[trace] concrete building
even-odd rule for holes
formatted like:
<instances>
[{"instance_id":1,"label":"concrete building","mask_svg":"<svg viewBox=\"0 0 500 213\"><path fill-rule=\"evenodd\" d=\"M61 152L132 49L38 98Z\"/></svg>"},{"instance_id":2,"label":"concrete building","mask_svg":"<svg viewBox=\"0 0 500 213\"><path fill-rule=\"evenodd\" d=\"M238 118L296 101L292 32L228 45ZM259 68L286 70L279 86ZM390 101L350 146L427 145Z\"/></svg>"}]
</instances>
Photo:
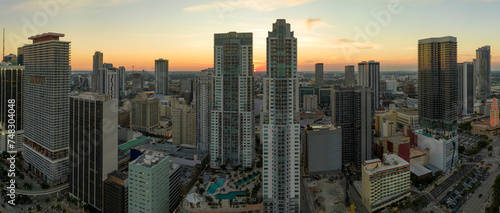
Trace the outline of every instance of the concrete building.
<instances>
[{"instance_id":1,"label":"concrete building","mask_svg":"<svg viewBox=\"0 0 500 213\"><path fill-rule=\"evenodd\" d=\"M406 136L402 135L394 135L387 137L383 138L383 153L390 153L398 155L401 158L407 162L410 162L410 138Z\"/></svg>"},{"instance_id":2,"label":"concrete building","mask_svg":"<svg viewBox=\"0 0 500 213\"><path fill-rule=\"evenodd\" d=\"M9 63L3 62L0 65L0 152L9 151L23 152L23 106L24 102L23 97L23 79L25 70L23 66L11 66ZM10 138L10 140L15 142L14 148L9 147L8 138L8 130L15 130L14 138ZM15 128L9 127L9 125L14 125ZM8 112L13 112L14 116ZM14 102L10 101L12 98Z\"/></svg>"},{"instance_id":3,"label":"concrete building","mask_svg":"<svg viewBox=\"0 0 500 213\"><path fill-rule=\"evenodd\" d=\"M345 77L344 86L348 87L354 85L355 85L355 66L353 65L347 65L349 66L345 66L345 71L344 73Z\"/></svg>"},{"instance_id":4,"label":"concrete building","mask_svg":"<svg viewBox=\"0 0 500 213\"><path fill-rule=\"evenodd\" d=\"M119 86L120 94L121 95L125 95L126 87L127 83L126 82L126 70L124 66L120 66L118 69Z\"/></svg>"},{"instance_id":5,"label":"concrete building","mask_svg":"<svg viewBox=\"0 0 500 213\"><path fill-rule=\"evenodd\" d=\"M268 32L267 43L267 71L266 76L263 80L263 89L264 93L263 102L263 108L261 114L261 134L260 138L263 145L263 182L264 212L274 213L281 212L287 213L292 212L298 213L300 209L300 138L299 107L299 80L297 74L297 40L291 30L290 24L283 19L278 19L273 25L273 30Z\"/></svg>"},{"instance_id":6,"label":"concrete building","mask_svg":"<svg viewBox=\"0 0 500 213\"><path fill-rule=\"evenodd\" d=\"M406 107L411 108L418 108L418 99L414 98L407 98L406 103Z\"/></svg>"},{"instance_id":7,"label":"concrete building","mask_svg":"<svg viewBox=\"0 0 500 213\"><path fill-rule=\"evenodd\" d=\"M375 134L379 136L380 136L382 135L381 131L383 119L388 120L386 121L391 121L396 124L396 128L398 124L397 119L398 115L396 110L392 110L392 111L380 113L376 113L375 116Z\"/></svg>"},{"instance_id":8,"label":"concrete building","mask_svg":"<svg viewBox=\"0 0 500 213\"><path fill-rule=\"evenodd\" d=\"M363 163L362 174L362 201L369 212L373 212L382 209L411 195L410 188L410 164L395 154L385 154L382 160L378 159L368 160Z\"/></svg>"},{"instance_id":9,"label":"concrete building","mask_svg":"<svg viewBox=\"0 0 500 213\"><path fill-rule=\"evenodd\" d=\"M171 164L168 156L158 156L151 154L143 154L133 161L129 163L129 167L128 171L129 177L129 182L128 213L139 213L141 212L146 213L169 212L169 188Z\"/></svg>"},{"instance_id":10,"label":"concrete building","mask_svg":"<svg viewBox=\"0 0 500 213\"><path fill-rule=\"evenodd\" d=\"M128 174L120 172L116 170L110 173L109 173L107 178L103 184L104 188L103 192L104 196L103 207L103 212L110 213L128 213L128 189L129 185Z\"/></svg>"},{"instance_id":11,"label":"concrete building","mask_svg":"<svg viewBox=\"0 0 500 213\"><path fill-rule=\"evenodd\" d=\"M395 121L390 120L386 119L382 119L381 121L380 136L383 137L388 137L392 136L396 134L397 124Z\"/></svg>"},{"instance_id":12,"label":"concrete building","mask_svg":"<svg viewBox=\"0 0 500 213\"><path fill-rule=\"evenodd\" d=\"M336 171L340 171L342 168L342 131L340 127L336 127L331 124L327 125L317 126L313 125L305 129L301 136L304 159L304 166L306 174L313 175L316 173L322 173Z\"/></svg>"},{"instance_id":13,"label":"concrete building","mask_svg":"<svg viewBox=\"0 0 500 213\"><path fill-rule=\"evenodd\" d=\"M68 178L69 142L69 100L71 71L70 62L70 42L58 40L65 34L51 33L46 33L28 38L34 42L23 47L24 55L25 69L23 87L23 98L24 102L23 109L24 147L23 157L24 157L28 170L34 172L38 178L51 185L67 182Z\"/></svg>"},{"instance_id":14,"label":"concrete building","mask_svg":"<svg viewBox=\"0 0 500 213\"><path fill-rule=\"evenodd\" d=\"M370 88L362 87L341 87L337 86L332 88L332 102L331 106L332 114L332 123L336 126L340 126L342 129L342 164L354 164L357 168L361 168L362 162L371 159L373 137L372 128L372 121L373 121L371 104L372 92Z\"/></svg>"},{"instance_id":15,"label":"concrete building","mask_svg":"<svg viewBox=\"0 0 500 213\"><path fill-rule=\"evenodd\" d=\"M167 95L168 95L168 84L169 80L168 75L168 60L165 60L161 58L157 60L155 60L155 80L156 78L155 92L156 94Z\"/></svg>"},{"instance_id":16,"label":"concrete building","mask_svg":"<svg viewBox=\"0 0 500 213\"><path fill-rule=\"evenodd\" d=\"M186 92L193 93L194 87L194 81L189 79L186 79L181 81L181 90L182 92Z\"/></svg>"},{"instance_id":17,"label":"concrete building","mask_svg":"<svg viewBox=\"0 0 500 213\"><path fill-rule=\"evenodd\" d=\"M330 105L331 97L330 99L331 93L331 87L329 86L318 87L306 86L303 86L299 87L299 103L301 108L305 107L304 106L304 96L307 95L315 95L318 97L317 100L317 106L323 108L328 108Z\"/></svg>"},{"instance_id":18,"label":"concrete building","mask_svg":"<svg viewBox=\"0 0 500 213\"><path fill-rule=\"evenodd\" d=\"M474 66L473 62L466 62L457 64L458 74L458 115L463 116L470 115L474 113L474 106L475 84L476 82L474 78L475 77L474 72Z\"/></svg>"},{"instance_id":19,"label":"concrete building","mask_svg":"<svg viewBox=\"0 0 500 213\"><path fill-rule=\"evenodd\" d=\"M114 70L109 70L106 72L105 91L104 95L105 94L109 95L112 99L119 99L120 92L119 87L120 89L119 84L120 84L119 73L115 70L117 69L112 69Z\"/></svg>"},{"instance_id":20,"label":"concrete building","mask_svg":"<svg viewBox=\"0 0 500 213\"><path fill-rule=\"evenodd\" d=\"M100 84L102 76L101 77L100 72L103 67L103 53L99 52L101 51L96 51L93 56L93 70L92 74L91 83L92 91L97 92L101 91L103 89L101 84L100 86Z\"/></svg>"},{"instance_id":21,"label":"concrete building","mask_svg":"<svg viewBox=\"0 0 500 213\"><path fill-rule=\"evenodd\" d=\"M158 98L149 98L146 93L140 93L136 98L131 101L131 106L130 123L130 127L134 130L138 131L151 132L158 126L159 122L159 102Z\"/></svg>"},{"instance_id":22,"label":"concrete building","mask_svg":"<svg viewBox=\"0 0 500 213\"><path fill-rule=\"evenodd\" d=\"M137 93L142 91L143 89L142 77L141 73L133 73L132 75L133 89L132 89L134 93Z\"/></svg>"},{"instance_id":23,"label":"concrete building","mask_svg":"<svg viewBox=\"0 0 500 213\"><path fill-rule=\"evenodd\" d=\"M214 58L213 91L211 119L211 166L216 167L223 165L231 167L241 166L245 168L254 166L255 138L254 132L253 91L253 38L252 33L244 33L228 32L230 33L214 34Z\"/></svg>"},{"instance_id":24,"label":"concrete building","mask_svg":"<svg viewBox=\"0 0 500 213\"><path fill-rule=\"evenodd\" d=\"M172 163L171 165L170 174L169 179L170 177L169 186L169 204L170 212L177 212L182 196L180 188L181 179L181 175L180 171L181 169L181 165L179 164Z\"/></svg>"},{"instance_id":25,"label":"concrete building","mask_svg":"<svg viewBox=\"0 0 500 213\"><path fill-rule=\"evenodd\" d=\"M209 151L210 147L210 133L211 129L210 120L210 114L212 103L213 81L211 72L202 72L196 76L196 83L195 94L196 120L196 145L199 150Z\"/></svg>"},{"instance_id":26,"label":"concrete building","mask_svg":"<svg viewBox=\"0 0 500 213\"><path fill-rule=\"evenodd\" d=\"M478 100L485 100L489 98L491 94L491 59L490 46L486 45L476 50L476 58L474 60L475 86L475 93L476 91L475 98Z\"/></svg>"},{"instance_id":27,"label":"concrete building","mask_svg":"<svg viewBox=\"0 0 500 213\"><path fill-rule=\"evenodd\" d=\"M196 127L196 115L195 110L186 104L177 104L172 110L172 134L173 144L187 144L191 145L196 146L196 141L195 143L196 134L194 134L196 130L195 125ZM178 101L177 99L173 101Z\"/></svg>"},{"instance_id":28,"label":"concrete building","mask_svg":"<svg viewBox=\"0 0 500 213\"><path fill-rule=\"evenodd\" d=\"M398 88L397 85L397 81L395 80L385 80L386 85L386 89L385 90L389 92L391 94L396 94L398 90L396 89Z\"/></svg>"},{"instance_id":29,"label":"concrete building","mask_svg":"<svg viewBox=\"0 0 500 213\"><path fill-rule=\"evenodd\" d=\"M380 105L380 63L372 60L370 61L365 61L358 63L358 68L359 78L358 85L360 86L367 87L371 88L373 92L371 100L372 100L372 104L371 105L373 109L373 113Z\"/></svg>"},{"instance_id":30,"label":"concrete building","mask_svg":"<svg viewBox=\"0 0 500 213\"><path fill-rule=\"evenodd\" d=\"M418 139L418 147L424 150L429 150L429 163L433 166L444 172L449 171L454 165L458 163L458 135L449 138L445 137L439 137L425 133L421 130L416 130L415 133Z\"/></svg>"},{"instance_id":31,"label":"concrete building","mask_svg":"<svg viewBox=\"0 0 500 213\"><path fill-rule=\"evenodd\" d=\"M84 93L77 96L69 97L70 105L69 160L69 191L70 195L100 211L103 209L103 181L106 180L108 173L117 170L118 162L118 100L112 99L107 95L95 93Z\"/></svg>"},{"instance_id":32,"label":"concrete building","mask_svg":"<svg viewBox=\"0 0 500 213\"><path fill-rule=\"evenodd\" d=\"M401 109L397 110L397 119L398 125L399 125L404 127L405 126L412 130L415 130L420 129L419 119L418 110L417 108L404 108L406 109Z\"/></svg>"},{"instance_id":33,"label":"concrete building","mask_svg":"<svg viewBox=\"0 0 500 213\"><path fill-rule=\"evenodd\" d=\"M315 66L315 85L316 87L320 87L323 86L324 82L324 67L323 63L316 63Z\"/></svg>"},{"instance_id":34,"label":"concrete building","mask_svg":"<svg viewBox=\"0 0 500 213\"><path fill-rule=\"evenodd\" d=\"M304 95L303 101L303 111L311 111L315 112L318 108L317 102L318 96L316 95Z\"/></svg>"}]
</instances>

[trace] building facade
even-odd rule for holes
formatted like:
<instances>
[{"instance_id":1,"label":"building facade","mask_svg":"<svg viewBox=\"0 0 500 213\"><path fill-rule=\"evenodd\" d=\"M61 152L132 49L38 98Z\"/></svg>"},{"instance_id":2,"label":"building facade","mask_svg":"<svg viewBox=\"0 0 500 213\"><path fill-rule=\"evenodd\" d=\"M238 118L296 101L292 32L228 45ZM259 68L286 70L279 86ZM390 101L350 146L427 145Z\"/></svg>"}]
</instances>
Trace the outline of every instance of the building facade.
<instances>
[{"instance_id":1,"label":"building facade","mask_svg":"<svg viewBox=\"0 0 500 213\"><path fill-rule=\"evenodd\" d=\"M106 89L104 94L106 94L110 96L110 98L115 99L119 99L120 92L119 89L120 80L119 77L119 73L115 70L108 70L106 74L106 80L105 87Z\"/></svg>"},{"instance_id":2,"label":"building facade","mask_svg":"<svg viewBox=\"0 0 500 213\"><path fill-rule=\"evenodd\" d=\"M475 86L474 71L474 66L473 62L465 62L457 64L458 74L458 114L461 116L469 115L474 113L474 102L475 98L474 97Z\"/></svg>"},{"instance_id":3,"label":"building facade","mask_svg":"<svg viewBox=\"0 0 500 213\"><path fill-rule=\"evenodd\" d=\"M240 165L245 168L254 166L254 153L255 147L253 99L253 38L252 33L244 33L228 32L230 33L214 34L214 57L213 92L211 118L211 146L210 150L211 158L211 166L216 167L223 165L234 167Z\"/></svg>"},{"instance_id":4,"label":"building facade","mask_svg":"<svg viewBox=\"0 0 500 213\"><path fill-rule=\"evenodd\" d=\"M313 111L313 112L317 110L318 108L318 96L316 95L304 95L303 100L303 110L306 111Z\"/></svg>"},{"instance_id":5,"label":"building facade","mask_svg":"<svg viewBox=\"0 0 500 213\"><path fill-rule=\"evenodd\" d=\"M120 94L121 95L125 95L126 87L127 83L126 82L126 70L124 66L120 66L118 69L119 84Z\"/></svg>"},{"instance_id":6,"label":"building facade","mask_svg":"<svg viewBox=\"0 0 500 213\"><path fill-rule=\"evenodd\" d=\"M315 66L315 86L317 87L319 87L323 86L324 82L324 64L322 63L316 63Z\"/></svg>"},{"instance_id":7,"label":"building facade","mask_svg":"<svg viewBox=\"0 0 500 213\"><path fill-rule=\"evenodd\" d=\"M0 152L8 151L12 151L23 152L23 89L24 66L11 66L10 64L1 62L0 65ZM9 130L15 130L14 138L8 138ZM11 148L9 145L8 139L15 142ZM10 112L14 112L14 117ZM9 127L9 125L14 125L14 127ZM14 102L11 101L13 98Z\"/></svg>"},{"instance_id":8,"label":"building facade","mask_svg":"<svg viewBox=\"0 0 500 213\"><path fill-rule=\"evenodd\" d=\"M401 109L397 110L397 121L399 126L403 127L405 126L412 130L415 130L420 129L419 117L417 108L407 108L405 109Z\"/></svg>"},{"instance_id":9,"label":"building facade","mask_svg":"<svg viewBox=\"0 0 500 213\"><path fill-rule=\"evenodd\" d=\"M60 41L59 38L64 36L64 34L52 33L45 33L40 35L29 37L34 42L23 47L24 54L25 70L23 86L24 103L23 108L24 146L24 157L27 168L48 184L56 184L68 181L69 139L69 100L71 71L70 64L70 42Z\"/></svg>"},{"instance_id":10,"label":"building facade","mask_svg":"<svg viewBox=\"0 0 500 213\"><path fill-rule=\"evenodd\" d=\"M172 110L172 134L173 144L183 144L196 145L195 141L196 135L194 133L196 130L195 126L196 122L196 115L195 110L190 107L186 104L177 104ZM178 101L177 99L173 101Z\"/></svg>"},{"instance_id":11,"label":"building facade","mask_svg":"<svg viewBox=\"0 0 500 213\"><path fill-rule=\"evenodd\" d=\"M297 74L297 40L291 30L290 24L283 19L278 19L273 25L273 30L268 33L267 42L267 71L266 76L263 80L264 93L263 104L260 121L261 121L261 139L263 146L263 184L264 212L299 212L300 206L300 139L299 108L299 80Z\"/></svg>"},{"instance_id":12,"label":"building facade","mask_svg":"<svg viewBox=\"0 0 500 213\"><path fill-rule=\"evenodd\" d=\"M380 63L372 60L370 61L365 61L358 63L358 68L359 78L358 85L360 86L367 87L371 88L373 93L372 96L372 103L371 105L373 109L373 113L380 105Z\"/></svg>"},{"instance_id":13,"label":"building facade","mask_svg":"<svg viewBox=\"0 0 500 213\"><path fill-rule=\"evenodd\" d=\"M103 210L103 181L107 179L107 174L117 169L118 163L118 99L112 99L107 95L95 93L84 93L77 96L70 97L70 112L69 157L69 193L73 196L81 201L90 205L98 210Z\"/></svg>"},{"instance_id":14,"label":"building facade","mask_svg":"<svg viewBox=\"0 0 500 213\"><path fill-rule=\"evenodd\" d=\"M155 60L155 80L156 78L155 93L157 94L168 95L168 60L165 60L161 58L157 60Z\"/></svg>"},{"instance_id":15,"label":"building facade","mask_svg":"<svg viewBox=\"0 0 500 213\"><path fill-rule=\"evenodd\" d=\"M353 65L347 65L349 66L345 66L345 70L344 75L345 77L344 86L348 87L354 85L355 83L355 66Z\"/></svg>"},{"instance_id":16,"label":"building facade","mask_svg":"<svg viewBox=\"0 0 500 213\"><path fill-rule=\"evenodd\" d=\"M128 213L128 186L129 188L128 174L116 170L110 173L109 172L107 179L103 182L104 188L103 193L104 197L103 206L103 212L110 213Z\"/></svg>"},{"instance_id":17,"label":"building facade","mask_svg":"<svg viewBox=\"0 0 500 213\"><path fill-rule=\"evenodd\" d=\"M304 166L306 174L312 175L315 173L320 173L336 171L340 171L342 168L342 131L340 127L336 127L331 124L327 125L321 126L311 126L302 133L302 143L304 158Z\"/></svg>"},{"instance_id":18,"label":"building facade","mask_svg":"<svg viewBox=\"0 0 500 213\"><path fill-rule=\"evenodd\" d=\"M141 73L133 73L132 76L133 87L132 91L136 93L141 92L143 89L142 77Z\"/></svg>"},{"instance_id":19,"label":"building facade","mask_svg":"<svg viewBox=\"0 0 500 213\"><path fill-rule=\"evenodd\" d=\"M477 100L485 100L489 98L491 94L491 59L490 46L487 45L477 49L476 52L476 59L474 60L475 84L476 87L475 92L475 96Z\"/></svg>"},{"instance_id":20,"label":"building facade","mask_svg":"<svg viewBox=\"0 0 500 213\"><path fill-rule=\"evenodd\" d=\"M101 91L102 87L99 82L103 81L99 79L103 78L100 76L100 72L103 67L103 53L99 52L101 51L96 51L93 56L93 69L91 81L91 85L92 89L94 92L98 92Z\"/></svg>"},{"instance_id":21,"label":"building facade","mask_svg":"<svg viewBox=\"0 0 500 213\"><path fill-rule=\"evenodd\" d=\"M152 132L158 126L159 122L159 98L149 98L146 93L140 93L136 98L131 101L130 126L133 130L137 131Z\"/></svg>"},{"instance_id":22,"label":"building facade","mask_svg":"<svg viewBox=\"0 0 500 213\"><path fill-rule=\"evenodd\" d=\"M212 74L208 72L203 72L196 76L195 100L196 114L196 145L198 149L206 151L210 150L211 129L210 120L211 109L212 103L213 81Z\"/></svg>"}]
</instances>

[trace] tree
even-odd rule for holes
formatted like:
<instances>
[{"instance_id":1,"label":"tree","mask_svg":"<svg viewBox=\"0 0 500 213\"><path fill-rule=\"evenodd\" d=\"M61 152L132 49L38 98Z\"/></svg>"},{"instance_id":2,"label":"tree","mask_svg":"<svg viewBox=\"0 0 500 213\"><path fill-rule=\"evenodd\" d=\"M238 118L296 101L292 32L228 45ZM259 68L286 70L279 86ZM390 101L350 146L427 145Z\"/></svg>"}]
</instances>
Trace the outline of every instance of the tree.
<instances>
[{"instance_id":1,"label":"tree","mask_svg":"<svg viewBox=\"0 0 500 213\"><path fill-rule=\"evenodd\" d=\"M462 154L465 152L466 148L464 146L460 145L459 148L459 153Z\"/></svg>"},{"instance_id":2,"label":"tree","mask_svg":"<svg viewBox=\"0 0 500 213\"><path fill-rule=\"evenodd\" d=\"M199 190L200 194L202 194L206 191L205 190L204 188L200 188Z\"/></svg>"},{"instance_id":3,"label":"tree","mask_svg":"<svg viewBox=\"0 0 500 213\"><path fill-rule=\"evenodd\" d=\"M492 151L493 149L492 145L489 145L488 147L488 151Z\"/></svg>"}]
</instances>

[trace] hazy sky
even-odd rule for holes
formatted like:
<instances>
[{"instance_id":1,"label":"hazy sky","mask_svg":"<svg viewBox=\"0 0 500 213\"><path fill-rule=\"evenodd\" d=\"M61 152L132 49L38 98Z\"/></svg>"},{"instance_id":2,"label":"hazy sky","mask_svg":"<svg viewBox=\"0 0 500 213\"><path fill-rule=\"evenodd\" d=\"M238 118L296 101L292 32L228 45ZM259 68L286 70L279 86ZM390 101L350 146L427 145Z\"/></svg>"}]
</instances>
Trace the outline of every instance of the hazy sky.
<instances>
[{"instance_id":1,"label":"hazy sky","mask_svg":"<svg viewBox=\"0 0 500 213\"><path fill-rule=\"evenodd\" d=\"M26 37L45 32L65 33L63 40L71 41L72 70L91 70L93 53L97 50L104 53L104 62L113 63L116 67L124 66L130 71L134 65L136 70L154 70L154 60L160 58L169 59L169 69L173 71L196 71L213 66L213 34L232 31L253 33L255 68L259 71L265 70L267 32L271 30L276 19L285 19L290 23L298 42L298 55L299 71L312 71L315 63L324 62L326 71L341 71L347 65L366 60L376 60L381 62L381 71L417 70L417 43L419 39L430 37L453 36L458 37L458 61L471 61L475 56L475 49L484 45L490 45L492 49L492 70L500 70L500 0L406 0L402 1L372 0L102 0L0 0L0 24L7 29L6 53L17 53L17 47L30 42Z\"/></svg>"}]
</instances>

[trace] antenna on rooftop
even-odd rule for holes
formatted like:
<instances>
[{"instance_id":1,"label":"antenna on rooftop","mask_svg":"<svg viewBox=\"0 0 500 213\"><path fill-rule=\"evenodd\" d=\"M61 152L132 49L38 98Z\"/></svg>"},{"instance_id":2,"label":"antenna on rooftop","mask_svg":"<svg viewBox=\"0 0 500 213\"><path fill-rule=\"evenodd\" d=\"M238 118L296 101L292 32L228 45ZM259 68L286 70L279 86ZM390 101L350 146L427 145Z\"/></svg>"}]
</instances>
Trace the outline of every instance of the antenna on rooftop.
<instances>
[{"instance_id":1,"label":"antenna on rooftop","mask_svg":"<svg viewBox=\"0 0 500 213\"><path fill-rule=\"evenodd\" d=\"M3 28L3 47L2 60L3 62L5 55L5 28Z\"/></svg>"}]
</instances>

